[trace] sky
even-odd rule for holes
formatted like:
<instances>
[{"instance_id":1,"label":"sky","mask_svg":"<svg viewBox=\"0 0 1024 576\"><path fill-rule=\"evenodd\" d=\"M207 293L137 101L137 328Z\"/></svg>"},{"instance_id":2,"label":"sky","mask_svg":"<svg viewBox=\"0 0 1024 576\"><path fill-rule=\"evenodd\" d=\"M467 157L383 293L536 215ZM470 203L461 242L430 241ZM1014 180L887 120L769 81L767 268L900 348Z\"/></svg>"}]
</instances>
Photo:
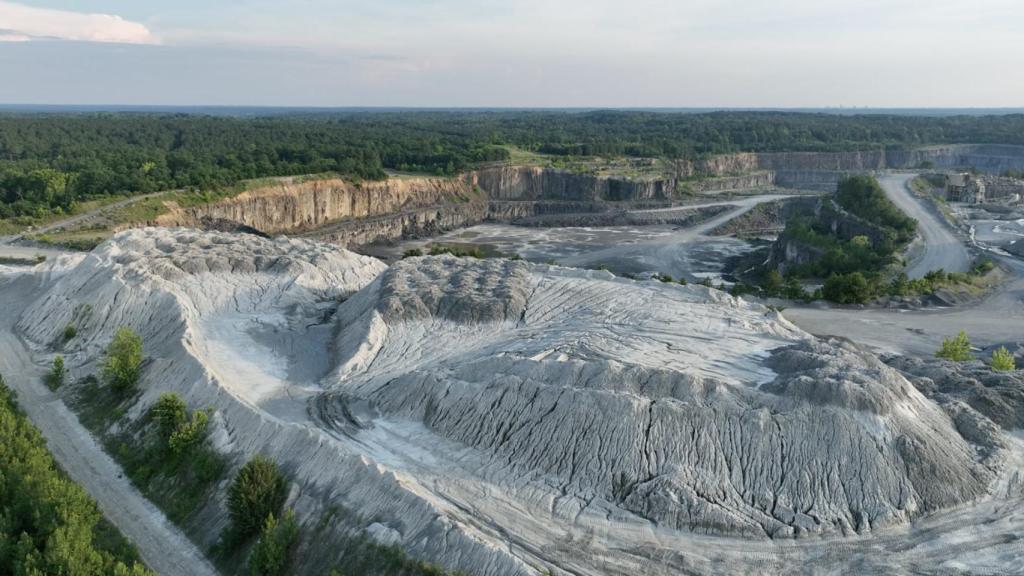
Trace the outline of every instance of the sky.
<instances>
[{"instance_id":1,"label":"sky","mask_svg":"<svg viewBox=\"0 0 1024 576\"><path fill-rule=\"evenodd\" d=\"M943 107L1024 107L1024 2L1017 0L523 0L45 0L0 1L0 103L166 105L490 107Z\"/></svg>"}]
</instances>

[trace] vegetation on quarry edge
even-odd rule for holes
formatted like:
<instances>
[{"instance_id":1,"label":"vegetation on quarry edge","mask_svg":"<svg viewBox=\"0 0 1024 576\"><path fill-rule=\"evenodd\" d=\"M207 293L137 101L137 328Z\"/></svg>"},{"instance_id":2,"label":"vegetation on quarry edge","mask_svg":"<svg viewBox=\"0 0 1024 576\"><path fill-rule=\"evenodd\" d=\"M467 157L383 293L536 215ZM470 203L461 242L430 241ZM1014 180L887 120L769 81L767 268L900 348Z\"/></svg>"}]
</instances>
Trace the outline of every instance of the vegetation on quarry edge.
<instances>
[{"instance_id":1,"label":"vegetation on quarry edge","mask_svg":"<svg viewBox=\"0 0 1024 576\"><path fill-rule=\"evenodd\" d=\"M313 113L266 117L233 117L169 114L60 114L4 113L0 119L0 233L43 222L52 217L78 213L83 205L164 190L182 190L174 199L187 204L231 192L231 187L242 181L270 177L331 173L357 179L384 179L390 170L451 176L482 163L528 159L538 153L558 159L597 156L681 159L736 152L832 151L978 142L1024 144L1024 115L928 117L873 115L840 116L778 112L730 112L695 114L609 111L582 112L454 112ZM156 203L132 210L157 210Z\"/></svg>"}]
</instances>

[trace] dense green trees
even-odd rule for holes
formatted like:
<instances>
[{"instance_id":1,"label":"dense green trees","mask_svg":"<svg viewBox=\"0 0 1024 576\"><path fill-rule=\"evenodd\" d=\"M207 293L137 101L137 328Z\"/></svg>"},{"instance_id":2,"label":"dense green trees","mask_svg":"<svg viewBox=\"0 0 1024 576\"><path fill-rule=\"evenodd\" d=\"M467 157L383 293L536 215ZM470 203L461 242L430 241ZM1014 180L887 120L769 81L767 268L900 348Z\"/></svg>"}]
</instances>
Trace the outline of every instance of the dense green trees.
<instances>
[{"instance_id":1,"label":"dense green trees","mask_svg":"<svg viewBox=\"0 0 1024 576\"><path fill-rule=\"evenodd\" d=\"M97 545L103 519L96 504L81 487L73 483L58 469L39 432L17 408L12 395L0 377L0 574L33 576L56 575L87 576L142 576L150 573L131 557L131 549L121 541L118 555Z\"/></svg>"},{"instance_id":2,"label":"dense green trees","mask_svg":"<svg viewBox=\"0 0 1024 576\"><path fill-rule=\"evenodd\" d=\"M106 194L133 194L190 187L209 189L250 178L330 172L366 179L384 178L386 169L453 175L479 163L508 159L507 145L558 155L614 155L680 158L741 151L830 151L887 147L906 147L932 143L982 142L1024 144L1024 115L968 117L926 117L871 115L848 116L770 112L738 112L697 114L645 112L542 112L426 111L422 112L365 112L293 113L262 117L213 116L177 114L0 114L0 217L23 216L33 217L73 209L76 202Z\"/></svg>"},{"instance_id":3,"label":"dense green trees","mask_svg":"<svg viewBox=\"0 0 1024 576\"><path fill-rule=\"evenodd\" d=\"M855 175L843 179L839 184L836 195L836 202L849 212L885 229L887 234L887 246L876 247L889 252L910 242L914 238L917 228L917 221L906 215L894 204L889 200L877 180L873 176Z\"/></svg>"},{"instance_id":4,"label":"dense green trees","mask_svg":"<svg viewBox=\"0 0 1024 576\"><path fill-rule=\"evenodd\" d=\"M122 327L116 333L108 348L106 357L103 364L103 376L107 383L121 392L127 392L135 388L141 376L142 352L142 340L134 331L126 327Z\"/></svg>"},{"instance_id":5,"label":"dense green trees","mask_svg":"<svg viewBox=\"0 0 1024 576\"><path fill-rule=\"evenodd\" d=\"M863 274L859 272L853 272L848 274L833 274L826 279L822 289L822 295L825 299L842 304L860 304L868 302L873 296L870 284Z\"/></svg>"}]
</instances>

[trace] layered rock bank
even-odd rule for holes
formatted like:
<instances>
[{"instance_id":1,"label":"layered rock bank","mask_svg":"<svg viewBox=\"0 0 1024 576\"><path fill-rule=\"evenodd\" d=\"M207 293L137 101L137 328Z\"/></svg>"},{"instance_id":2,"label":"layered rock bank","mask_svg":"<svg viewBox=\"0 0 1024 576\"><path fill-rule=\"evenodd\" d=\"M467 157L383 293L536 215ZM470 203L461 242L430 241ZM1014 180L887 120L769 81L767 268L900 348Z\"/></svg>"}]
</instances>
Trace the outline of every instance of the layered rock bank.
<instances>
[{"instance_id":1,"label":"layered rock bank","mask_svg":"<svg viewBox=\"0 0 1024 576\"><path fill-rule=\"evenodd\" d=\"M1024 168L1024 147L960 145L909 150L879 150L830 153L746 153L716 156L700 160L676 160L668 174L643 177L603 176L560 169L524 166L501 166L481 169L454 178L396 177L380 182L352 182L340 179L306 180L293 179L243 192L235 197L205 205L174 210L154 221L155 225L202 227L204 222L231 222L270 234L316 232L321 238L347 247L408 237L426 236L487 221L510 222L552 214L606 214L596 220L607 222L607 213L638 207L664 207L689 202L696 195L777 187L831 193L843 175L895 168L914 168L925 165L950 168L971 167L992 171Z\"/></svg>"}]
</instances>

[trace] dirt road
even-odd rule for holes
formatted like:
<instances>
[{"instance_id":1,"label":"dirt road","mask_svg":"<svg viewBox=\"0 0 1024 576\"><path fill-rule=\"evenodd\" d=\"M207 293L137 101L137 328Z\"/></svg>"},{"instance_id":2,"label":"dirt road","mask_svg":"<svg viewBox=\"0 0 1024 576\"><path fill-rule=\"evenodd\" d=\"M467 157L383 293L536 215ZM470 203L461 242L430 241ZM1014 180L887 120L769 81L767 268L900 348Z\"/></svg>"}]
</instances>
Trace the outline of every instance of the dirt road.
<instances>
[{"instance_id":1,"label":"dirt road","mask_svg":"<svg viewBox=\"0 0 1024 576\"><path fill-rule=\"evenodd\" d=\"M909 189L909 183L917 174L893 174L880 177L879 182L891 201L905 213L918 221L918 230L924 242L924 249L922 254L907 266L907 273L910 278L920 278L930 271L942 269L948 272L965 272L970 268L971 258L965 246L956 236L948 223L938 217L934 211L927 208Z\"/></svg>"}]
</instances>

